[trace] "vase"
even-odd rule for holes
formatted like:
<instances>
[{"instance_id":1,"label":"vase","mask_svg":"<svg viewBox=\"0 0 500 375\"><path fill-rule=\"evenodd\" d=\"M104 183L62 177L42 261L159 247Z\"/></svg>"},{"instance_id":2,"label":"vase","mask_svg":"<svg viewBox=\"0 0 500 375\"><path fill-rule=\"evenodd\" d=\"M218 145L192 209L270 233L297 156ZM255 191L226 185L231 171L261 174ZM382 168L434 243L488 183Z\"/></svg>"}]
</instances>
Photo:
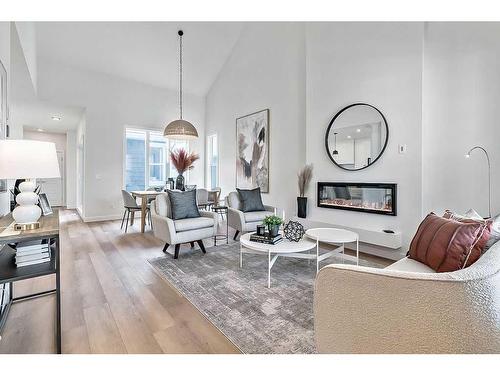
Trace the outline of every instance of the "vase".
<instances>
[{"instance_id":1,"label":"vase","mask_svg":"<svg viewBox=\"0 0 500 375\"><path fill-rule=\"evenodd\" d=\"M185 180L182 174L179 174L176 179L175 188L178 190L184 191L185 189L184 180L185 182Z\"/></svg>"},{"instance_id":2,"label":"vase","mask_svg":"<svg viewBox=\"0 0 500 375\"><path fill-rule=\"evenodd\" d=\"M278 235L280 225L270 225L268 226L269 232L271 237L274 237Z\"/></svg>"},{"instance_id":3,"label":"vase","mask_svg":"<svg viewBox=\"0 0 500 375\"><path fill-rule=\"evenodd\" d=\"M300 218L306 218L307 212L307 197L297 197L297 201L298 211L297 216Z\"/></svg>"}]
</instances>

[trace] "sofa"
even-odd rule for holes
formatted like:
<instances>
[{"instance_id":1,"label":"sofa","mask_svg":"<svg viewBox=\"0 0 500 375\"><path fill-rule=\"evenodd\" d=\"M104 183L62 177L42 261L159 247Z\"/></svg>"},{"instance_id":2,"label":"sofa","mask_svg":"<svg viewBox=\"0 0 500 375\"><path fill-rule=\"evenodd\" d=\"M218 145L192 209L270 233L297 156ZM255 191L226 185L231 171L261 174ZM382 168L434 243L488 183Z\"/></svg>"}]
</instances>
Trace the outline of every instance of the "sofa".
<instances>
[{"instance_id":1,"label":"sofa","mask_svg":"<svg viewBox=\"0 0 500 375\"><path fill-rule=\"evenodd\" d=\"M169 246L175 246L174 257L176 260L179 255L180 245L184 243L190 243L193 248L195 242L197 242L204 254L205 248L202 240L206 238L213 237L217 232L217 228L218 222L216 213L207 211L200 211L200 217L175 220L172 219L170 200L167 193L162 193L156 197L155 201L151 205L151 216L153 224L153 232L156 237L166 242L162 252L167 253Z\"/></svg>"},{"instance_id":2,"label":"sofa","mask_svg":"<svg viewBox=\"0 0 500 375\"><path fill-rule=\"evenodd\" d=\"M469 267L454 272L438 273L425 265L409 258L405 258L383 269L341 264L329 265L320 270L315 281L314 304L314 319L317 350L321 353L500 353L500 240Z\"/></svg>"},{"instance_id":3,"label":"sofa","mask_svg":"<svg viewBox=\"0 0 500 375\"><path fill-rule=\"evenodd\" d=\"M238 192L232 191L226 198L226 203L228 207L228 226L236 230L234 237L235 241L240 233L251 232L257 231L256 230L257 225L261 224L266 216L275 214L276 210L274 207L268 205L264 205L265 210L261 211L243 212L241 209L242 206Z\"/></svg>"}]
</instances>

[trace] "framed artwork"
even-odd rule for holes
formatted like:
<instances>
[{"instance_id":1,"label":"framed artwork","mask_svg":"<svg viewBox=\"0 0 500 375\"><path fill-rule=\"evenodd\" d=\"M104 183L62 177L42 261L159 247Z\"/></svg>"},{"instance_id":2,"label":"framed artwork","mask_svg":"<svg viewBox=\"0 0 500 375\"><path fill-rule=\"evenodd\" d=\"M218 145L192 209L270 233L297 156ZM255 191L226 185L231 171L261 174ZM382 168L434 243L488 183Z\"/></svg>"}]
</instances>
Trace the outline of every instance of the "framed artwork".
<instances>
[{"instance_id":1,"label":"framed artwork","mask_svg":"<svg viewBox=\"0 0 500 375\"><path fill-rule=\"evenodd\" d=\"M269 193L269 109L265 109L236 119L236 187L244 189L250 189L260 187L262 193Z\"/></svg>"},{"instance_id":2,"label":"framed artwork","mask_svg":"<svg viewBox=\"0 0 500 375\"><path fill-rule=\"evenodd\" d=\"M53 211L47 197L45 193L40 193L39 196L39 205L42 211L42 214L45 216L49 215L53 213Z\"/></svg>"}]
</instances>

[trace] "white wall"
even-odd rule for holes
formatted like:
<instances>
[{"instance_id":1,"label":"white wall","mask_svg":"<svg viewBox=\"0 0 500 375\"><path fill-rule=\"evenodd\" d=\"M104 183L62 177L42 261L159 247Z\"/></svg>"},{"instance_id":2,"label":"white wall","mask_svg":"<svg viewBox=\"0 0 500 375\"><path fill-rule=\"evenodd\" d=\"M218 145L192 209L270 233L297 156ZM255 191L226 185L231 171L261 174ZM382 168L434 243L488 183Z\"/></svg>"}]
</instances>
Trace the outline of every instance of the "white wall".
<instances>
[{"instance_id":1,"label":"white wall","mask_svg":"<svg viewBox=\"0 0 500 375\"><path fill-rule=\"evenodd\" d=\"M84 190L85 168L85 138L86 118L86 114L84 113L79 121L76 133L76 141L77 145L76 156L76 175L76 206L77 210L82 218L85 217L84 212L83 199L84 201Z\"/></svg>"},{"instance_id":2,"label":"white wall","mask_svg":"<svg viewBox=\"0 0 500 375\"><path fill-rule=\"evenodd\" d=\"M490 154L492 166L492 215L500 213L500 199L497 193L500 183L500 154L499 150L500 130L500 23L429 23L426 28L425 37L423 136L423 181L424 213L433 210L440 213L447 208L463 212L472 207L485 217L488 213L487 202L487 166L484 154L475 151L469 160L463 156L472 146L479 145L485 147Z\"/></svg>"},{"instance_id":3,"label":"white wall","mask_svg":"<svg viewBox=\"0 0 500 375\"><path fill-rule=\"evenodd\" d=\"M143 127L163 129L166 124L178 116L178 95L176 91L158 88L114 77L109 75L90 72L57 65L43 60L38 60L38 91L40 99L75 106L86 108L85 121L85 185L83 189L84 215L86 220L95 220L121 217L122 203L121 191L123 183L123 139L125 126ZM204 129L205 107L204 98L188 95L184 96L184 117L196 125L200 138L190 144L191 150L198 152L201 157L190 174L190 183L202 186L204 182Z\"/></svg>"},{"instance_id":4,"label":"white wall","mask_svg":"<svg viewBox=\"0 0 500 375\"><path fill-rule=\"evenodd\" d=\"M263 194L264 203L272 204L286 210L288 216L296 213L296 199L297 193L296 173L305 160L305 52L303 24L283 23L252 23L245 27L230 57L207 95L207 126L206 135L218 133L220 160L220 182L223 197L234 190L236 182L236 118L264 109L270 108L270 187L269 194Z\"/></svg>"},{"instance_id":5,"label":"white wall","mask_svg":"<svg viewBox=\"0 0 500 375\"><path fill-rule=\"evenodd\" d=\"M40 132L36 131L28 130L23 130L23 139L33 140L47 142L51 142L55 144L57 151L61 151L65 152L66 150L67 138L65 133Z\"/></svg>"},{"instance_id":6,"label":"white wall","mask_svg":"<svg viewBox=\"0 0 500 375\"><path fill-rule=\"evenodd\" d=\"M15 25L24 56L31 80L35 94L37 91L37 58L35 26L35 22L15 22Z\"/></svg>"},{"instance_id":7,"label":"white wall","mask_svg":"<svg viewBox=\"0 0 500 375\"><path fill-rule=\"evenodd\" d=\"M307 162L314 164L314 187L310 194L310 219L349 226L378 230L388 228L402 231L404 247L409 243L421 218L421 169L420 165L421 151L422 43L424 25L420 23L309 23L306 30L307 60ZM361 171L344 171L337 167L329 160L324 145L325 132L331 119L341 108L356 102L364 102L374 105L385 115L389 128L389 141L384 155L371 167ZM375 182L398 183L398 215L394 217L321 208L316 207L316 181ZM398 144L408 144L408 154L398 154Z\"/></svg>"},{"instance_id":8,"label":"white wall","mask_svg":"<svg viewBox=\"0 0 500 375\"><path fill-rule=\"evenodd\" d=\"M10 95L10 22L0 22L0 60L4 66L7 72L8 83L8 87L7 94ZM9 212L9 205L10 195L9 191L4 193L0 193L0 217Z\"/></svg>"}]
</instances>

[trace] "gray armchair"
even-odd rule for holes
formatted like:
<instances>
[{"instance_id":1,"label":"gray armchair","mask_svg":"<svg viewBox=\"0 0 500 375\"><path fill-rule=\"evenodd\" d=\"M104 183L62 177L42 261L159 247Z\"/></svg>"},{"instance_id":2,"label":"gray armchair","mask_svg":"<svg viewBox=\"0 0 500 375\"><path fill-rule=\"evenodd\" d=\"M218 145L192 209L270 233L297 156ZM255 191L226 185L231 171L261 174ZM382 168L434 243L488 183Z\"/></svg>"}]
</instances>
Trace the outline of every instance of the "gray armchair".
<instances>
[{"instance_id":1,"label":"gray armchair","mask_svg":"<svg viewBox=\"0 0 500 375\"><path fill-rule=\"evenodd\" d=\"M257 231L256 230L257 225L261 224L265 217L276 213L276 208L268 205L264 205L265 211L261 211L245 212L241 211L241 201L237 192L231 192L226 198L228 209L228 216L227 218L229 226L236 230L234 237L235 241L240 233L251 232Z\"/></svg>"},{"instance_id":2,"label":"gray armchair","mask_svg":"<svg viewBox=\"0 0 500 375\"><path fill-rule=\"evenodd\" d=\"M193 248L195 240L204 254L206 252L202 239L212 237L216 234L218 222L216 213L205 211L200 211L201 217L176 220L172 219L170 200L167 193L163 193L157 196L151 207L151 213L153 224L154 236L166 242L162 252L167 253L169 246L174 245L175 247L174 259L178 258L181 243L190 243Z\"/></svg>"}]
</instances>

